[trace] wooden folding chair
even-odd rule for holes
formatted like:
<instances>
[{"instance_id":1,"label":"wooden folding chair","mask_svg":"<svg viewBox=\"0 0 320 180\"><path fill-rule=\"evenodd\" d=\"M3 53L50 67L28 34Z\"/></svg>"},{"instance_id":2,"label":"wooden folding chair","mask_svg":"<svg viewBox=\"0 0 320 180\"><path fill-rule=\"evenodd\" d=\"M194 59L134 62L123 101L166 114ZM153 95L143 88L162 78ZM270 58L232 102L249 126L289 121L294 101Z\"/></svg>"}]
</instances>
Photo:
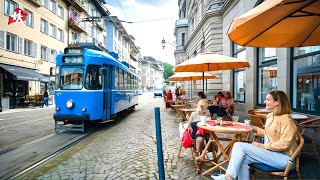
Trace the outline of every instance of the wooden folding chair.
<instances>
[{"instance_id":1,"label":"wooden folding chair","mask_svg":"<svg viewBox=\"0 0 320 180\"><path fill-rule=\"evenodd\" d=\"M300 133L298 128L296 135L297 133L298 139L298 146L291 157L290 158L285 169L277 169L273 167L260 163L254 163L250 164L251 169L250 170L252 177L255 171L261 172L267 175L276 176L280 176L284 178L286 180L288 175L293 173L296 172L298 176L299 180L300 178L299 165L299 158L301 150L304 144L304 139ZM295 163L295 169L290 170L292 169L291 168L294 163Z\"/></svg>"},{"instance_id":2,"label":"wooden folding chair","mask_svg":"<svg viewBox=\"0 0 320 180\"><path fill-rule=\"evenodd\" d=\"M184 132L189 126L188 122L182 122L179 124L180 138L181 139ZM194 146L194 142L189 148L184 148L186 149L190 149L191 157L192 155L192 159L193 161L195 157L194 156L194 152L193 154L194 148L193 150ZM178 152L178 156L176 157L180 158L180 156L183 146L181 141L179 150Z\"/></svg>"}]
</instances>

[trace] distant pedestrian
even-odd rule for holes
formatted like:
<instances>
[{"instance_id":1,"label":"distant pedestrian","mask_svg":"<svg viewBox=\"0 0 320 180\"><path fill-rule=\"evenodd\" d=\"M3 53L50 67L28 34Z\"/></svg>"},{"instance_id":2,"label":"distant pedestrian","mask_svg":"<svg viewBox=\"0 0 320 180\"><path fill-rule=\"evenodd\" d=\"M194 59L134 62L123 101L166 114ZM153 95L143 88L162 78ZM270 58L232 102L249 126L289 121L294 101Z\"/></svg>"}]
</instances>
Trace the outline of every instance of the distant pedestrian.
<instances>
[{"instance_id":1,"label":"distant pedestrian","mask_svg":"<svg viewBox=\"0 0 320 180\"><path fill-rule=\"evenodd\" d=\"M43 95L43 108L45 104L46 107L48 107L49 94L48 93L46 89Z\"/></svg>"}]
</instances>

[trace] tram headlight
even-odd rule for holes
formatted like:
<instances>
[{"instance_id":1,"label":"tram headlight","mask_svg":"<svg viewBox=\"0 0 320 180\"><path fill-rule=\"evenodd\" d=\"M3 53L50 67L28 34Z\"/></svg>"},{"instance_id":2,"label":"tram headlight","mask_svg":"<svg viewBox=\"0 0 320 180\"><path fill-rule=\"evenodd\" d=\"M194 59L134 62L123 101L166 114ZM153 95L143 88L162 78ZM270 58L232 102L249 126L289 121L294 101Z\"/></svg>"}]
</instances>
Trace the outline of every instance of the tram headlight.
<instances>
[{"instance_id":1,"label":"tram headlight","mask_svg":"<svg viewBox=\"0 0 320 180\"><path fill-rule=\"evenodd\" d=\"M86 108L84 106L82 109L82 112L86 112Z\"/></svg>"},{"instance_id":2,"label":"tram headlight","mask_svg":"<svg viewBox=\"0 0 320 180\"><path fill-rule=\"evenodd\" d=\"M56 107L56 111L59 111L60 109L60 107Z\"/></svg>"},{"instance_id":3,"label":"tram headlight","mask_svg":"<svg viewBox=\"0 0 320 180\"><path fill-rule=\"evenodd\" d=\"M74 107L74 102L71 100L70 100L66 102L66 107L70 109Z\"/></svg>"}]
</instances>

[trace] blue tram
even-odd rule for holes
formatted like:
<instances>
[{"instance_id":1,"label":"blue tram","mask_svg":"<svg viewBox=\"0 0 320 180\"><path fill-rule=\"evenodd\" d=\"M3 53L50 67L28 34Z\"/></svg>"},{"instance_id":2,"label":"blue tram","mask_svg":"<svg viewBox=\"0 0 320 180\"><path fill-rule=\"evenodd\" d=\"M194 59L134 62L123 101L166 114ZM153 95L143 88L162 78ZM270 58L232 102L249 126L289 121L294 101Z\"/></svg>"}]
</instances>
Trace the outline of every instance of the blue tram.
<instances>
[{"instance_id":1,"label":"blue tram","mask_svg":"<svg viewBox=\"0 0 320 180\"><path fill-rule=\"evenodd\" d=\"M124 64L115 59L111 56L103 52L85 48L75 47L68 48L65 48L64 53L58 55L56 59L56 82L55 99L56 107L54 117L56 129L66 127L65 125L69 125L75 130L84 131L84 126L85 122L104 122L110 120L120 112L127 109L136 107L134 106L138 104L138 76L133 72Z\"/></svg>"}]
</instances>

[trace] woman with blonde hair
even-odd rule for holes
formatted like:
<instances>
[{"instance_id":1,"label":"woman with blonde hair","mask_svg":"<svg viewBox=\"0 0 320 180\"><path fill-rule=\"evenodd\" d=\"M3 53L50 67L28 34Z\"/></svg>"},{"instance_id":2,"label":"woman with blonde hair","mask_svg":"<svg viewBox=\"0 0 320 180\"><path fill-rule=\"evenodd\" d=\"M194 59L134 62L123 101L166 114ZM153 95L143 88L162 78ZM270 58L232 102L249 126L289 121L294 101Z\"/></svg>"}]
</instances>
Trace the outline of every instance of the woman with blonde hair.
<instances>
[{"instance_id":1,"label":"woman with blonde hair","mask_svg":"<svg viewBox=\"0 0 320 180\"><path fill-rule=\"evenodd\" d=\"M198 131L197 124L200 120L200 116L205 116L209 117L210 115L210 113L208 109L208 101L205 99L201 99L200 101L199 99L197 106L196 111L192 113L189 119L189 125L191 125L193 131L192 134L192 139L195 139L195 158L197 167L197 171L200 172L201 166L201 158L200 156L205 147L205 141L206 139L206 143L209 139L209 135L208 133L202 134L196 132Z\"/></svg>"},{"instance_id":2,"label":"woman with blonde hair","mask_svg":"<svg viewBox=\"0 0 320 180\"><path fill-rule=\"evenodd\" d=\"M265 129L261 129L255 126L252 126L254 132L257 132L258 136L264 137L264 143L251 142L251 144L239 142L235 143L232 149L231 158L226 173L223 178L228 180L237 179L250 179L249 170L249 165L253 163L260 163L279 169L285 169L290 157L294 152L297 147L297 141L298 139L296 135L297 127L289 115L291 112L291 106L287 96L283 91L271 91L266 97L265 104L266 102L266 109L272 111L267 116L265 127ZM218 178L213 176L212 176L214 178Z\"/></svg>"}]
</instances>

